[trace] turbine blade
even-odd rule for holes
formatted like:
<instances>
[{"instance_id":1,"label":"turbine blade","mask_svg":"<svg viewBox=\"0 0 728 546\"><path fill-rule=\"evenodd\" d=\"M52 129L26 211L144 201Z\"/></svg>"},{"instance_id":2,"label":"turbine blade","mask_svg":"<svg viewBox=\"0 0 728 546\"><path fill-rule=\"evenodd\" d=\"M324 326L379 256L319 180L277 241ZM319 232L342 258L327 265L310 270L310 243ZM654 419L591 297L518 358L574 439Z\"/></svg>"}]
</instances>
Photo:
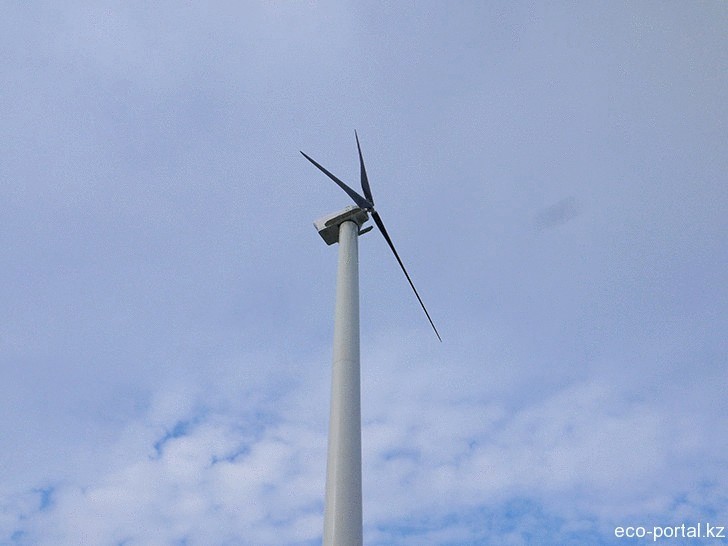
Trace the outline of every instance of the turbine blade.
<instances>
[{"instance_id":1,"label":"turbine blade","mask_svg":"<svg viewBox=\"0 0 728 546\"><path fill-rule=\"evenodd\" d=\"M355 136L359 155L360 163L360 172L361 184L364 195L367 200L373 204L374 202L371 192L366 171L358 137L358 135L355 130Z\"/></svg>"},{"instance_id":2,"label":"turbine blade","mask_svg":"<svg viewBox=\"0 0 728 546\"><path fill-rule=\"evenodd\" d=\"M415 294L433 329L440 343L442 340L424 304L411 279L390 238L386 229L379 215L376 211L371 211L371 215L375 223L378 227L393 253L406 277Z\"/></svg>"},{"instance_id":3,"label":"turbine blade","mask_svg":"<svg viewBox=\"0 0 728 546\"><path fill-rule=\"evenodd\" d=\"M360 195L338 178L302 151L301 154L320 170L336 183L339 187L345 191L360 208L368 210L374 206L371 202Z\"/></svg>"}]
</instances>

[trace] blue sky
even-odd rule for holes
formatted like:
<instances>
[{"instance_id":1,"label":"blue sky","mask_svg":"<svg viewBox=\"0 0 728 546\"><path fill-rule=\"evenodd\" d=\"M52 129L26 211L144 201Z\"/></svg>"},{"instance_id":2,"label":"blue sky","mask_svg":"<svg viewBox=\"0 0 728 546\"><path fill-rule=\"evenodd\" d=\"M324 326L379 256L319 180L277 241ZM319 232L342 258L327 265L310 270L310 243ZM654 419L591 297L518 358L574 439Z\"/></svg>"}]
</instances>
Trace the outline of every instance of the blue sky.
<instances>
[{"instance_id":1,"label":"blue sky","mask_svg":"<svg viewBox=\"0 0 728 546\"><path fill-rule=\"evenodd\" d=\"M444 339L439 345L382 238L373 232L360 240L365 543L402 545L641 544L649 541L613 537L616 525L728 524L727 272L728 8L725 3L404 3L342 2L180 3L179 2L7 2L0 20L2 99L0 103L0 244L5 256L0 273L0 439L0 545L317 544L321 537L336 249L322 244L311 221L349 204L345 195L298 154L302 149L353 185L359 176L353 130L358 129L379 210Z\"/></svg>"}]
</instances>

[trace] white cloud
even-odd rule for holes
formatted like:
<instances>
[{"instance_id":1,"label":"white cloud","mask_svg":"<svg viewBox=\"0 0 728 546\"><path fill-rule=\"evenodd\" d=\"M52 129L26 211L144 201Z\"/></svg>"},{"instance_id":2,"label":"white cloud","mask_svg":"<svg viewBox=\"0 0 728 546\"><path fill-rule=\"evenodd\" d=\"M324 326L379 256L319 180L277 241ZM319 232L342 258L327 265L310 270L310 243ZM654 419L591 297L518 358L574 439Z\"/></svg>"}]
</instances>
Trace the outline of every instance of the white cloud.
<instances>
[{"instance_id":1,"label":"white cloud","mask_svg":"<svg viewBox=\"0 0 728 546\"><path fill-rule=\"evenodd\" d=\"M459 384L437 381L449 372L409 344L398 342L400 350L387 350L385 344L368 354L365 381L363 444L366 537L373 543L437 543L489 536L504 544L522 544L530 517L536 526L551 522L561 534L586 523L591 532L627 521L649 521L658 514L663 522L705 517L705 506L726 511L723 445L712 446L703 426L698 433L691 425L695 417L656 399L639 400L603 378L574 381L509 411L503 401L472 398L479 385L464 393ZM244 416L269 409L259 399L235 400L235 391L245 392L241 377L230 376L192 396L194 390L176 388L159 394L142 420L131 424L115 448L109 470L91 481L54 484L49 505L39 510L40 493L22 492L3 510L3 535L24 531L19 544L169 544L186 538L189 544L292 544L318 540L321 531L325 456L328 377L320 370L308 365L295 387L281 394L268 418L257 425ZM518 525L511 530L503 511L520 498L539 510L517 515ZM398 357L408 354L419 363L417 370ZM217 401L204 407L201 396ZM486 373L479 380L482 386L489 381Z\"/></svg>"}]
</instances>

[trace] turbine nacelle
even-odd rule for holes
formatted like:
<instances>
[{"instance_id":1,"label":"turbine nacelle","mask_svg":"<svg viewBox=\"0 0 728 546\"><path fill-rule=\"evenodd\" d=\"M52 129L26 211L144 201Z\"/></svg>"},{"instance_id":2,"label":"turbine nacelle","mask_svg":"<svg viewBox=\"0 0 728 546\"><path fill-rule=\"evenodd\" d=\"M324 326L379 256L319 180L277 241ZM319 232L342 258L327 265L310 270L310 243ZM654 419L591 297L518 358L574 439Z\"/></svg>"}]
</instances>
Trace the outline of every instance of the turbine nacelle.
<instances>
[{"instance_id":1,"label":"turbine nacelle","mask_svg":"<svg viewBox=\"0 0 728 546\"><path fill-rule=\"evenodd\" d=\"M338 241L338 227L342 222L356 218L361 218L360 212L364 219L357 223L360 227L366 221L368 212L385 239L415 294L428 320L439 340L442 341L439 334L396 249L386 229L380 216L374 208L374 201L369 184L358 136L355 132L360 165L360 180L363 196L357 192L301 150L302 155L340 187L354 202L358 207L349 207L343 211L323 218L314 223L320 234L329 245ZM361 234L371 230L371 226L359 232Z\"/></svg>"},{"instance_id":2,"label":"turbine nacelle","mask_svg":"<svg viewBox=\"0 0 728 546\"><path fill-rule=\"evenodd\" d=\"M370 226L362 230L361 226L368 221L369 217L365 209L350 205L343 210L335 213L330 214L314 221L314 225L321 236L327 245L331 245L339 241L339 227L343 222L352 221L360 227L359 234L360 235L371 230L373 226Z\"/></svg>"}]
</instances>

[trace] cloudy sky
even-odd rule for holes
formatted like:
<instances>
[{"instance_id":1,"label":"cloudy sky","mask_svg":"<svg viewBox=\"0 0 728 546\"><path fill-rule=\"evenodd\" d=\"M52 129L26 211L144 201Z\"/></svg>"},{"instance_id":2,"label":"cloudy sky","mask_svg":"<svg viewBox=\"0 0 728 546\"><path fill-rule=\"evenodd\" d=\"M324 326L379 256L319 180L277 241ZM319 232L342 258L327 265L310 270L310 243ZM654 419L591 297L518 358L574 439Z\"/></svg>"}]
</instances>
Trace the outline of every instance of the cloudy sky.
<instances>
[{"instance_id":1,"label":"cloudy sky","mask_svg":"<svg viewBox=\"0 0 728 546\"><path fill-rule=\"evenodd\" d=\"M613 545L651 542L614 537L617 525L728 525L728 242L728 5L723 2L582 3L444 2L10 2L0 8L0 244L4 257L0 271L0 545L314 545L321 541L336 252L317 235L311 221L349 204L348 198L299 154L302 149L354 185L359 175L353 130L358 129L379 210L444 339L439 344L381 237L373 232L361 239L364 539L370 545Z\"/></svg>"}]
</instances>

